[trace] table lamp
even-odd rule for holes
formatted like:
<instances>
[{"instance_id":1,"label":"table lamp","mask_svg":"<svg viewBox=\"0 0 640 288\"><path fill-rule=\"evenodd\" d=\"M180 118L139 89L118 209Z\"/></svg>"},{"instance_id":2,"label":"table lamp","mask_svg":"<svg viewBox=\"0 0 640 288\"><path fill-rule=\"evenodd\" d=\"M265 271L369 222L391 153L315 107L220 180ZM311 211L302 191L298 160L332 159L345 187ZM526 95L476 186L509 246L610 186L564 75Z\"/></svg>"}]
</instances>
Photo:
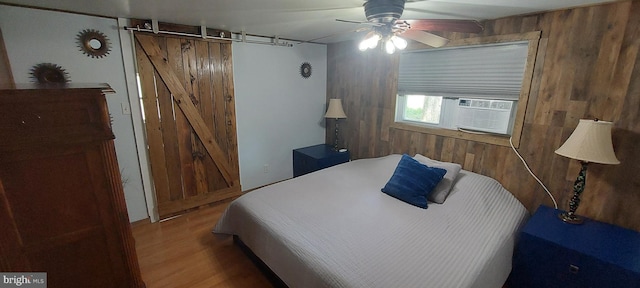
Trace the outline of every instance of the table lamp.
<instances>
[{"instance_id":1,"label":"table lamp","mask_svg":"<svg viewBox=\"0 0 640 288\"><path fill-rule=\"evenodd\" d=\"M345 113L342 107L341 100L339 99L330 99L327 111L324 117L327 118L334 118L335 120L335 131L334 146L334 150L338 151L338 120L347 118Z\"/></svg>"},{"instance_id":2,"label":"table lamp","mask_svg":"<svg viewBox=\"0 0 640 288\"><path fill-rule=\"evenodd\" d=\"M611 137L611 129L614 123L605 121L581 119L573 132L563 145L555 151L556 154L580 161L582 167L576 180L573 186L574 194L569 203L570 210L558 215L564 222L574 224L582 224L583 218L574 214L577 209L580 202L580 194L583 192L586 180L586 172L588 163L613 164L620 164L614 152Z\"/></svg>"}]
</instances>

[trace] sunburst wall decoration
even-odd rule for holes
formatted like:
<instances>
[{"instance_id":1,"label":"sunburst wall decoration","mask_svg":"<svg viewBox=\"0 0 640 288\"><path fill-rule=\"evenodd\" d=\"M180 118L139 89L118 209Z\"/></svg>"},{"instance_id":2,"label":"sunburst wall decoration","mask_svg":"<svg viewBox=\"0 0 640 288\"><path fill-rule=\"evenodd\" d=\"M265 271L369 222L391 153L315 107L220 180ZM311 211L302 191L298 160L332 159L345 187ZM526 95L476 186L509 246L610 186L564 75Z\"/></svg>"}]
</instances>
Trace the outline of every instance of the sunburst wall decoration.
<instances>
[{"instance_id":1,"label":"sunburst wall decoration","mask_svg":"<svg viewBox=\"0 0 640 288\"><path fill-rule=\"evenodd\" d=\"M68 74L65 69L60 66L56 64L50 63L41 63L33 66L30 70L30 75L33 81L37 83L43 84L52 83L66 83L70 81Z\"/></svg>"},{"instance_id":2,"label":"sunburst wall decoration","mask_svg":"<svg viewBox=\"0 0 640 288\"><path fill-rule=\"evenodd\" d=\"M303 78L305 78L305 79L310 77L312 73L312 68L310 64L311 63L305 62L301 65L300 69L300 73Z\"/></svg>"},{"instance_id":3,"label":"sunburst wall decoration","mask_svg":"<svg viewBox=\"0 0 640 288\"><path fill-rule=\"evenodd\" d=\"M78 33L77 38L77 43L81 51L88 56L95 58L101 58L107 56L111 50L110 43L106 35L101 32L97 30L91 29L86 29Z\"/></svg>"}]
</instances>

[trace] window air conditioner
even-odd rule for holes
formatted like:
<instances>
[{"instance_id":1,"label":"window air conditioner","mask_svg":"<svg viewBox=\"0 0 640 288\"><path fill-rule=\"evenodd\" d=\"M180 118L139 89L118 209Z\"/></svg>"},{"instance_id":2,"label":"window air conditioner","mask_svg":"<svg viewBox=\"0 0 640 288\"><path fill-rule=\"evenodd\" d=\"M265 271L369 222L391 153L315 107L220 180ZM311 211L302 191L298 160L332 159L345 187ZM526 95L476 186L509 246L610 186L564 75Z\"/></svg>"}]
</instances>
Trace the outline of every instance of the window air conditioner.
<instances>
[{"instance_id":1,"label":"window air conditioner","mask_svg":"<svg viewBox=\"0 0 640 288\"><path fill-rule=\"evenodd\" d=\"M515 101L478 99L458 99L456 125L458 128L477 131L500 134L511 134L513 113L515 106Z\"/></svg>"}]
</instances>

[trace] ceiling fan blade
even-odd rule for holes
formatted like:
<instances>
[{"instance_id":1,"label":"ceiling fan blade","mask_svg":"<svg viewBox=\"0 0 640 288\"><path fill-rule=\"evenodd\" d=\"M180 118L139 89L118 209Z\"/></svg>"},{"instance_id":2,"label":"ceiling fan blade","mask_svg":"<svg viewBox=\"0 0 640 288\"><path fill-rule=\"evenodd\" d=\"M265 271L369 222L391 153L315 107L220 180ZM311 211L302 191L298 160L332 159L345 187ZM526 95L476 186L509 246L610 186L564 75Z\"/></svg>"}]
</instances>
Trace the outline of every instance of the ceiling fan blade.
<instances>
[{"instance_id":1,"label":"ceiling fan blade","mask_svg":"<svg viewBox=\"0 0 640 288\"><path fill-rule=\"evenodd\" d=\"M416 12L424 14L439 15L440 17L444 16L448 16L452 19L465 19L474 18L469 15L465 15L457 13L440 11L422 9L418 8L406 7L406 5L404 11L409 11Z\"/></svg>"},{"instance_id":2,"label":"ceiling fan blade","mask_svg":"<svg viewBox=\"0 0 640 288\"><path fill-rule=\"evenodd\" d=\"M360 24L372 26L380 26L385 25L381 23L377 23L366 21L359 21L349 20L339 19L335 19L336 21L341 22L355 24Z\"/></svg>"},{"instance_id":3,"label":"ceiling fan blade","mask_svg":"<svg viewBox=\"0 0 640 288\"><path fill-rule=\"evenodd\" d=\"M349 20L339 19L335 19L336 21L341 22L357 24L364 24L369 22L366 21L361 21Z\"/></svg>"},{"instance_id":4,"label":"ceiling fan blade","mask_svg":"<svg viewBox=\"0 0 640 288\"><path fill-rule=\"evenodd\" d=\"M436 48L441 47L447 44L449 40L443 37L430 33L418 30L411 29L401 34L400 37L404 37Z\"/></svg>"},{"instance_id":5,"label":"ceiling fan blade","mask_svg":"<svg viewBox=\"0 0 640 288\"><path fill-rule=\"evenodd\" d=\"M299 42L296 44L307 43L317 43L316 41L324 39L336 37L344 35L354 33L358 33L367 30L371 29L367 27L362 27L354 30L346 31L345 31L328 35L308 40Z\"/></svg>"},{"instance_id":6,"label":"ceiling fan blade","mask_svg":"<svg viewBox=\"0 0 640 288\"><path fill-rule=\"evenodd\" d=\"M473 33L477 33L481 32L485 29L478 21L472 20L459 20L437 19L424 19L420 20L399 20L399 22L405 21L411 25L411 30L437 31L456 32Z\"/></svg>"},{"instance_id":7,"label":"ceiling fan blade","mask_svg":"<svg viewBox=\"0 0 640 288\"><path fill-rule=\"evenodd\" d=\"M286 9L278 10L275 12L290 13L313 12L335 12L337 13L352 10L355 12L360 10L363 8L361 7L344 7L342 8L334 8L314 9Z\"/></svg>"}]
</instances>

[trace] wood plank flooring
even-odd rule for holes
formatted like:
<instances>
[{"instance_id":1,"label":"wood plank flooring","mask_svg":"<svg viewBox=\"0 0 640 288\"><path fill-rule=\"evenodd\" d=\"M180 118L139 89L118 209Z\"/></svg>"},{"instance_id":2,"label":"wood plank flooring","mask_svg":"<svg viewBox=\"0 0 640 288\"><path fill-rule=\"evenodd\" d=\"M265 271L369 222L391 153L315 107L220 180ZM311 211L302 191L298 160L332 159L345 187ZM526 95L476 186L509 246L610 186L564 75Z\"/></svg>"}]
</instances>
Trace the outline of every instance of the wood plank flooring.
<instances>
[{"instance_id":1,"label":"wood plank flooring","mask_svg":"<svg viewBox=\"0 0 640 288\"><path fill-rule=\"evenodd\" d=\"M170 288L239 287L273 287L267 279L233 242L232 238L219 239L210 232L229 202L225 202L214 206L199 209L176 218L159 223L136 223L132 225L133 234L136 242L136 248L143 279L148 288L157 288L164 287Z\"/></svg>"}]
</instances>

